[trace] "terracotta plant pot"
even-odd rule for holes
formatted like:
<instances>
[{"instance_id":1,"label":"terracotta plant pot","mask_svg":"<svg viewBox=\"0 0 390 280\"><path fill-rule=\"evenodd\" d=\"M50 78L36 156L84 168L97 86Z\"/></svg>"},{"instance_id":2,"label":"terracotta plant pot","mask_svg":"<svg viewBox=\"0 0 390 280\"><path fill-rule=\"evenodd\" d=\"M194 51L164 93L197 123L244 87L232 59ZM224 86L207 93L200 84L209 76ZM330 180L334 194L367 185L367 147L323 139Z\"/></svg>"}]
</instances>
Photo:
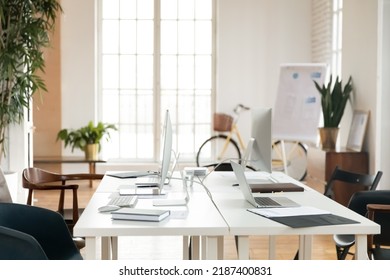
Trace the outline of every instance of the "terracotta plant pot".
<instances>
[{"instance_id":1,"label":"terracotta plant pot","mask_svg":"<svg viewBox=\"0 0 390 280\"><path fill-rule=\"evenodd\" d=\"M339 129L338 127L323 127L319 128L319 133L322 146L322 149L327 150L334 150L336 146Z\"/></svg>"}]
</instances>

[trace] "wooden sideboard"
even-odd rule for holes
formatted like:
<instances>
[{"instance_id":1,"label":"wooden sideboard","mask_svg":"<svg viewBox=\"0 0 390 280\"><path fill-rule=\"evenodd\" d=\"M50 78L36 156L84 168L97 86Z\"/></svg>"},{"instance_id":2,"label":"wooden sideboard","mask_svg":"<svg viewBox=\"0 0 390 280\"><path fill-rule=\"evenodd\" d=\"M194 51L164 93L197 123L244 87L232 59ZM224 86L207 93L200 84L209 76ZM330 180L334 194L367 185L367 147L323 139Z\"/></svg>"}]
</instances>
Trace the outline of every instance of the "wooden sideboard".
<instances>
[{"instance_id":1,"label":"wooden sideboard","mask_svg":"<svg viewBox=\"0 0 390 280\"><path fill-rule=\"evenodd\" d=\"M358 152L341 148L334 150L323 150L317 147L308 147L308 176L316 180L318 180L325 185L337 165L341 169L358 173L369 173L369 167L368 152ZM339 189L344 188L346 184L335 182L334 187L335 195ZM348 197L360 189L349 186L350 194ZM347 205L349 199L345 199L339 202L344 205Z\"/></svg>"}]
</instances>

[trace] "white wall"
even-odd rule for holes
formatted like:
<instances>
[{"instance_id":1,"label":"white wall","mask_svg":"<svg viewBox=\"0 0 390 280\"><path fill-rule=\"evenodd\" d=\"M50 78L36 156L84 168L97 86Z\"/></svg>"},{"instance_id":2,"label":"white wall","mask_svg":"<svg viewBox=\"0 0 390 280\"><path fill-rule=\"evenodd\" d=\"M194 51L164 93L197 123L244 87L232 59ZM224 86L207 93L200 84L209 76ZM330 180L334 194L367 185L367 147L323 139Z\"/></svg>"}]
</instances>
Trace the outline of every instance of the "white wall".
<instances>
[{"instance_id":1,"label":"white wall","mask_svg":"<svg viewBox=\"0 0 390 280\"><path fill-rule=\"evenodd\" d=\"M389 100L386 93L389 89L389 84L385 82L386 78L386 66L388 76L389 38L389 9L387 0L387 17L381 17L383 1L362 0L358 1L352 0L344 0L343 27L343 64L342 74L344 78L350 75L353 77L355 93L355 97L353 108L366 110L370 110L370 116L365 144L362 150L369 151L369 157L370 173L375 173L378 169L384 171L384 175L381 181L380 188L389 188L389 183L390 177L387 170L389 165L386 154L387 148L383 146L389 144L388 133L381 133L389 130L385 127L389 125L388 116ZM384 32L387 32L386 36L387 44L381 38ZM343 121L350 121L350 113ZM383 59L387 57L387 65Z\"/></svg>"},{"instance_id":2,"label":"white wall","mask_svg":"<svg viewBox=\"0 0 390 280\"><path fill-rule=\"evenodd\" d=\"M62 0L61 4L64 12L61 21L61 58L62 114L62 128L77 128L85 125L91 120L96 120L95 104L96 100L95 63L95 3L98 1L92 0L75 1L73 0ZM63 151L63 155L71 155L70 149ZM82 155L82 151L76 150L73 153Z\"/></svg>"},{"instance_id":3,"label":"white wall","mask_svg":"<svg viewBox=\"0 0 390 280\"><path fill-rule=\"evenodd\" d=\"M279 69L281 64L288 63L299 63L310 62L311 45L310 40L310 22L311 18L310 0L301 1L281 0L219 0L218 4L217 23L217 83L216 91L217 95L216 106L217 111L230 112L238 102L251 107L270 107L274 105L279 78ZM239 123L240 131L244 134L244 139L248 139L250 134L250 113L243 115Z\"/></svg>"},{"instance_id":4,"label":"white wall","mask_svg":"<svg viewBox=\"0 0 390 280\"><path fill-rule=\"evenodd\" d=\"M379 68L379 83L378 108L378 112L377 116L379 125L377 127L378 129L376 145L377 149L376 166L384 172L383 178L381 180L380 188L385 189L390 189L390 142L390 133L385 133L390 131L390 112L389 108L390 102L390 29L390 0L379 1L380 4L379 9L380 22L379 31L380 40L379 41L379 52L378 56Z\"/></svg>"}]
</instances>

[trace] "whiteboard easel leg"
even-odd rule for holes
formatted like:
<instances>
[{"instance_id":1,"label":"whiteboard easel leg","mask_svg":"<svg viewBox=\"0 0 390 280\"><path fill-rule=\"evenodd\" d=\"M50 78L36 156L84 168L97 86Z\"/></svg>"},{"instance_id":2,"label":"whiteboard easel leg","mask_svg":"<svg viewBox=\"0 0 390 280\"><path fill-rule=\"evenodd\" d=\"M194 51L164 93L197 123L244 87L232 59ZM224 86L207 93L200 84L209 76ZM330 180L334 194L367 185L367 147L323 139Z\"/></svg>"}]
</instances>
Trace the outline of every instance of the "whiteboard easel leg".
<instances>
[{"instance_id":1,"label":"whiteboard easel leg","mask_svg":"<svg viewBox=\"0 0 390 280\"><path fill-rule=\"evenodd\" d=\"M287 165L286 152L285 148L285 144L284 140L280 140L281 145L282 149L282 157L284 172L287 176L288 174Z\"/></svg>"}]
</instances>

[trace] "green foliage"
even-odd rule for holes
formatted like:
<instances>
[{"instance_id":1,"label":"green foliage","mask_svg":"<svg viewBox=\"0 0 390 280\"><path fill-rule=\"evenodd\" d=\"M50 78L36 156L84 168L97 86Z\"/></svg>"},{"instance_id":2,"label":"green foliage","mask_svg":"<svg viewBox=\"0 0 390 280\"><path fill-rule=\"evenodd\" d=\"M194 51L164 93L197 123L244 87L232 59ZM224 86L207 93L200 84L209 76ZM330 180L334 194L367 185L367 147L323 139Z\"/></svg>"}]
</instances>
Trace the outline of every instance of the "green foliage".
<instances>
[{"instance_id":1,"label":"green foliage","mask_svg":"<svg viewBox=\"0 0 390 280\"><path fill-rule=\"evenodd\" d=\"M61 7L57 0L0 0L0 21L1 25L0 30L0 138L1 152L4 151L5 130L11 124L21 122L23 118L25 109L29 107L30 100L33 94L41 90L46 91L46 87L42 78L37 75L37 70L44 72L45 64L43 53L43 48L49 46L50 39L49 35L53 31L57 14L62 11Z\"/></svg>"},{"instance_id":2,"label":"green foliage","mask_svg":"<svg viewBox=\"0 0 390 280\"><path fill-rule=\"evenodd\" d=\"M341 80L337 77L332 90L332 77L331 75L329 82L326 86L322 84L322 88L315 80L314 82L317 89L321 95L321 101L324 123L324 127L338 127L342 117L348 100L353 89L352 84L352 79L350 76L347 83L343 88Z\"/></svg>"},{"instance_id":3,"label":"green foliage","mask_svg":"<svg viewBox=\"0 0 390 280\"><path fill-rule=\"evenodd\" d=\"M87 126L80 128L76 130L70 129L63 129L58 132L57 136L57 140L63 140L65 147L70 146L73 152L76 147L84 151L87 144L99 144L99 151L101 147L100 142L105 135L107 141L110 139L110 130L117 130L114 124L106 124L99 122L95 127L92 121L90 121Z\"/></svg>"}]
</instances>

